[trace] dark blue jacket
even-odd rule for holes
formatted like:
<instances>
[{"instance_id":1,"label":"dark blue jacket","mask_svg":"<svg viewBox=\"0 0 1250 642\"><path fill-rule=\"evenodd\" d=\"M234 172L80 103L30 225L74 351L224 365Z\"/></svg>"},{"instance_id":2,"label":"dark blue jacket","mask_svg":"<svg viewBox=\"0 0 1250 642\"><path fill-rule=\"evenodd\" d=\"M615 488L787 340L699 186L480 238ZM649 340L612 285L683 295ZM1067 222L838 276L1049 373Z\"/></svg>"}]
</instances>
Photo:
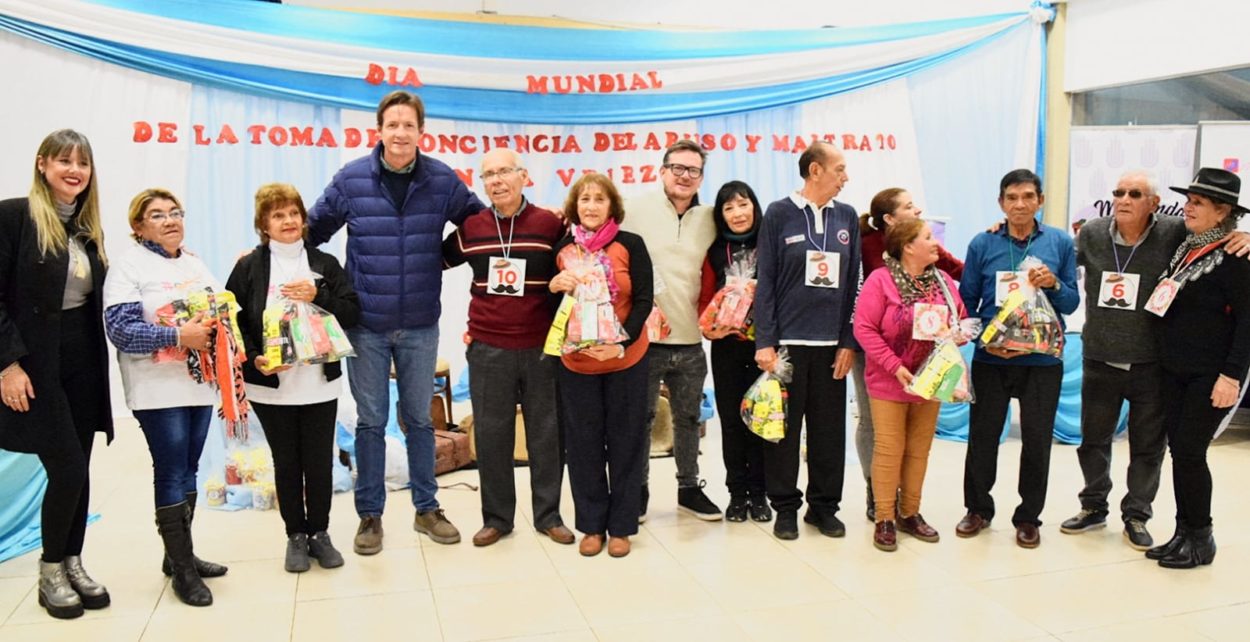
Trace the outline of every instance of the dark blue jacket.
<instances>
[{"instance_id":1,"label":"dark blue jacket","mask_svg":"<svg viewBox=\"0 0 1250 642\"><path fill-rule=\"evenodd\" d=\"M370 331L381 332L435 325L441 313L442 257L441 246L445 224L457 224L485 207L446 164L418 153L414 174L404 203L396 203L382 181L381 155L383 146L379 143L370 155L349 162L337 173L309 213L309 241L316 246L324 243L346 224L348 229L346 271L361 302L360 326Z\"/></svg>"}]
</instances>

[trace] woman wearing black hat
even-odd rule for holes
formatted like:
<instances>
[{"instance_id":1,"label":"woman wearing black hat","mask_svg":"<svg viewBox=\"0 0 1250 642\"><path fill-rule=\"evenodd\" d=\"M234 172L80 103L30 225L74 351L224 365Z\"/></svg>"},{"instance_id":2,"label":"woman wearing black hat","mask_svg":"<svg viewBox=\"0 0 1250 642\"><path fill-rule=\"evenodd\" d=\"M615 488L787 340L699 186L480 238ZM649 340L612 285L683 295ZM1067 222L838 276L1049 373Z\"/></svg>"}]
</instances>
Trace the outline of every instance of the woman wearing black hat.
<instances>
[{"instance_id":1,"label":"woman wearing black hat","mask_svg":"<svg viewBox=\"0 0 1250 642\"><path fill-rule=\"evenodd\" d=\"M1221 248L1238 220L1247 210L1238 204L1240 179L1228 171L1202 167L1188 188L1170 188L1189 197L1183 210L1188 236L1177 250L1146 307L1164 318L1160 352L1165 388L1175 392L1165 396L1165 422L1173 464L1173 476L1177 510L1175 535L1164 545L1150 549L1145 555L1167 568L1189 568L1212 563L1216 552L1211 519L1212 478L1205 456L1218 426L1235 406L1250 363L1250 262L1230 259Z\"/></svg>"}]
</instances>

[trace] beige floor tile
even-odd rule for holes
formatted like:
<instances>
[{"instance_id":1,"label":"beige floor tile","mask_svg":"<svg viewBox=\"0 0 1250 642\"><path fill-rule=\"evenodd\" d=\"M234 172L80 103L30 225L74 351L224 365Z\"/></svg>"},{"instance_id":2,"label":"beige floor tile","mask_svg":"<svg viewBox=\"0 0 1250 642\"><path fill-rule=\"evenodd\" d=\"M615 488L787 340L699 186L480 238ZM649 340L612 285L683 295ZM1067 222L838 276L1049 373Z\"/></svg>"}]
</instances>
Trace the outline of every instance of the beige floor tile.
<instances>
[{"instance_id":1,"label":"beige floor tile","mask_svg":"<svg viewBox=\"0 0 1250 642\"><path fill-rule=\"evenodd\" d=\"M587 622L565 586L556 579L538 580L449 588L434 588L434 598L444 637L447 641L492 639L524 635L532 635L586 629Z\"/></svg>"},{"instance_id":2,"label":"beige floor tile","mask_svg":"<svg viewBox=\"0 0 1250 642\"><path fill-rule=\"evenodd\" d=\"M354 555L349 549L344 551L345 565L336 569L322 569L314 560L309 571L298 575L296 597L299 602L424 590L429 589L429 581L422 550L414 547L385 550L377 555L367 556Z\"/></svg>"},{"instance_id":3,"label":"beige floor tile","mask_svg":"<svg viewBox=\"0 0 1250 642\"><path fill-rule=\"evenodd\" d=\"M904 639L894 637L894 630L887 621L877 618L860 602L849 600L755 609L743 609L732 612L733 619L752 639L767 642L784 640L790 642L827 641L833 638L846 640L869 639Z\"/></svg>"},{"instance_id":4,"label":"beige floor tile","mask_svg":"<svg viewBox=\"0 0 1250 642\"><path fill-rule=\"evenodd\" d=\"M289 611L295 601L297 576L284 571L281 558L230 563L230 571L226 576L204 580L213 594L214 601L211 610L222 608L248 608L254 605L269 605L276 609ZM181 603L173 591L172 585L167 585L154 612L153 618L168 617L175 613L205 610Z\"/></svg>"},{"instance_id":5,"label":"beige floor tile","mask_svg":"<svg viewBox=\"0 0 1250 642\"><path fill-rule=\"evenodd\" d=\"M754 560L749 558L727 559L721 562L685 567L724 610L732 612L739 610L778 607L799 603L828 602L846 599L848 595L798 557L786 559L774 559Z\"/></svg>"},{"instance_id":6,"label":"beige floor tile","mask_svg":"<svg viewBox=\"0 0 1250 642\"><path fill-rule=\"evenodd\" d=\"M533 635L534 636L526 635L504 638L509 642L595 642L599 639L590 628L584 629L545 634Z\"/></svg>"},{"instance_id":7,"label":"beige floor tile","mask_svg":"<svg viewBox=\"0 0 1250 642\"><path fill-rule=\"evenodd\" d=\"M926 557L907 547L901 547L893 553L880 552L871 545L871 534L851 532L844 538L835 540L818 536L800 538L808 540L808 547L795 547L797 555L839 589L847 594L856 597L895 592L902 587L921 588L939 588L953 583L955 579L951 574L929 562ZM950 546L945 543L937 543L935 547Z\"/></svg>"},{"instance_id":8,"label":"beige floor tile","mask_svg":"<svg viewBox=\"0 0 1250 642\"><path fill-rule=\"evenodd\" d=\"M30 593L34 591L37 584L36 577L29 578L19 577L17 578L0 578L0 625L3 625Z\"/></svg>"},{"instance_id":9,"label":"beige floor tile","mask_svg":"<svg viewBox=\"0 0 1250 642\"><path fill-rule=\"evenodd\" d=\"M456 546L423 549L430 585L435 588L441 588L531 580L547 580L558 582L559 577L554 566L535 537L527 533L514 533L491 546L480 548L464 542ZM563 552L572 552L566 547Z\"/></svg>"},{"instance_id":10,"label":"beige floor tile","mask_svg":"<svg viewBox=\"0 0 1250 642\"><path fill-rule=\"evenodd\" d=\"M1053 634L1059 634L1184 613L1217 606L1231 605L1250 601L1250 586L1245 581L1244 569L1250 568L1250 546L1229 546L1221 549L1215 565L1187 571L1163 569L1153 562L1145 559L1058 572L1009 578L975 584L976 589ZM1120 599L1130 587L1132 599ZM1039 596L1059 596L1063 599L1039 599Z\"/></svg>"},{"instance_id":11,"label":"beige floor tile","mask_svg":"<svg viewBox=\"0 0 1250 642\"><path fill-rule=\"evenodd\" d=\"M1021 640L1046 636L1049 632L1023 618L986 596L964 585L952 584L937 590L929 589L911 590L856 599L879 619L888 622L900 639L945 639L998 641L1003 640Z\"/></svg>"},{"instance_id":12,"label":"beige floor tile","mask_svg":"<svg viewBox=\"0 0 1250 642\"><path fill-rule=\"evenodd\" d=\"M175 640L179 642L219 642L232 639L271 640L289 639L291 630L294 605L289 602L256 602L245 604L223 604L215 601L211 607L197 608L179 604L177 609L158 609L148 624L142 638L143 642L165 642Z\"/></svg>"},{"instance_id":13,"label":"beige floor tile","mask_svg":"<svg viewBox=\"0 0 1250 642\"><path fill-rule=\"evenodd\" d=\"M294 642L406 639L439 641L444 639L439 626L432 595L429 591L414 591L296 603L293 623L289 629L290 639Z\"/></svg>"},{"instance_id":14,"label":"beige floor tile","mask_svg":"<svg viewBox=\"0 0 1250 642\"><path fill-rule=\"evenodd\" d=\"M1188 630L1221 642L1242 642L1246 636L1245 626L1250 620L1250 602L1236 605L1187 613L1170 618Z\"/></svg>"},{"instance_id":15,"label":"beige floor tile","mask_svg":"<svg viewBox=\"0 0 1250 642\"><path fill-rule=\"evenodd\" d=\"M32 624L8 625L0 628L0 640L7 642L76 642L87 640L94 642L128 642L139 640L148 624L148 616L135 616L99 619L85 617L73 620L55 620L45 615L41 621Z\"/></svg>"},{"instance_id":16,"label":"beige floor tile","mask_svg":"<svg viewBox=\"0 0 1250 642\"><path fill-rule=\"evenodd\" d=\"M0 564L0 579L21 578L29 578L34 579L38 576L37 564L40 554L40 550L35 550L10 559Z\"/></svg>"},{"instance_id":17,"label":"beige floor tile","mask_svg":"<svg viewBox=\"0 0 1250 642\"><path fill-rule=\"evenodd\" d=\"M771 535L771 530L765 531L753 523L703 522L697 520L692 523L683 523L664 526L648 524L645 529L649 535L659 542L675 559L688 566L708 564L721 564L738 560L767 561L792 560L796 557Z\"/></svg>"},{"instance_id":18,"label":"beige floor tile","mask_svg":"<svg viewBox=\"0 0 1250 642\"><path fill-rule=\"evenodd\" d=\"M611 577L641 573L675 571L680 568L680 563L645 529L630 537L631 553L623 558L611 558L605 550L595 557L589 558L581 556L576 545L571 546L559 545L545 538L539 540L556 570L567 580L589 577ZM583 534L577 533L579 543Z\"/></svg>"},{"instance_id":19,"label":"beige floor tile","mask_svg":"<svg viewBox=\"0 0 1250 642\"><path fill-rule=\"evenodd\" d=\"M746 642L752 638L729 617L719 618L699 617L651 622L644 622L608 627L597 627L594 632L601 642L636 642L641 639L651 642L683 642L691 640L714 640L718 642Z\"/></svg>"},{"instance_id":20,"label":"beige floor tile","mask_svg":"<svg viewBox=\"0 0 1250 642\"><path fill-rule=\"evenodd\" d=\"M605 564L605 572L596 574L580 574L566 578L567 585L583 614L594 628L608 628L641 622L669 620L694 617L715 619L724 617L724 612L702 586L684 570L658 571L654 570L632 571L618 571Z\"/></svg>"},{"instance_id":21,"label":"beige floor tile","mask_svg":"<svg viewBox=\"0 0 1250 642\"><path fill-rule=\"evenodd\" d=\"M1144 620L1060 634L1058 638L1064 642L1143 642L1155 640L1175 641L1179 640L1194 641L1210 639L1174 618L1153 618Z\"/></svg>"}]
</instances>

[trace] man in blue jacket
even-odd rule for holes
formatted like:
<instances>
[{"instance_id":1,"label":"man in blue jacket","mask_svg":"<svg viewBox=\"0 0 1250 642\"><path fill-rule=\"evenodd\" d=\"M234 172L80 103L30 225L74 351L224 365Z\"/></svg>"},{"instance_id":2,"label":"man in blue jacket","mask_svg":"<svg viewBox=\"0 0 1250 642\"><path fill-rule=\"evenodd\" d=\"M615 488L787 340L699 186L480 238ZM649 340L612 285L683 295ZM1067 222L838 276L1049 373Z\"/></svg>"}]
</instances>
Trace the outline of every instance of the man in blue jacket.
<instances>
[{"instance_id":1,"label":"man in blue jacket","mask_svg":"<svg viewBox=\"0 0 1250 642\"><path fill-rule=\"evenodd\" d=\"M1012 517L1018 546L1032 549L1040 544L1039 517L1045 503L1053 429L1063 374L1062 360L1053 356L977 347L970 374L977 401L972 404L964 478L964 496L967 513L955 529L959 537L972 537L988 526L995 513L991 493L996 478L998 446L1010 399L1020 399L1022 443L1018 488L1022 500ZM1035 217L1044 201L1040 180L1032 171L1020 169L1007 173L1000 182L999 204L1007 221L994 232L979 233L970 243L959 291L969 313L987 322L993 318L1012 283L1026 282L1044 293L1058 314L1071 314L1079 304L1074 243L1063 230L1039 223ZM1041 260L1044 265L1021 273L1020 265L1027 255Z\"/></svg>"},{"instance_id":2,"label":"man in blue jacket","mask_svg":"<svg viewBox=\"0 0 1250 642\"><path fill-rule=\"evenodd\" d=\"M361 520L354 542L355 553L369 556L382 550L382 514L385 502L385 432L389 411L389 381L393 359L399 395L399 411L405 427L412 500L416 511L414 529L441 544L459 543L460 532L447 520L436 499L434 436L429 412L438 349L442 261L441 243L446 223L457 224L485 207L446 164L419 154L417 144L424 131L424 106L419 98L403 90L384 96L376 111L381 142L370 155L349 162L337 173L309 213L309 238L316 245L324 243L346 224L348 230L346 269L361 300L361 323L348 333L357 356L348 361L349 384L358 408L356 448L358 470L355 493L356 510Z\"/></svg>"}]
</instances>

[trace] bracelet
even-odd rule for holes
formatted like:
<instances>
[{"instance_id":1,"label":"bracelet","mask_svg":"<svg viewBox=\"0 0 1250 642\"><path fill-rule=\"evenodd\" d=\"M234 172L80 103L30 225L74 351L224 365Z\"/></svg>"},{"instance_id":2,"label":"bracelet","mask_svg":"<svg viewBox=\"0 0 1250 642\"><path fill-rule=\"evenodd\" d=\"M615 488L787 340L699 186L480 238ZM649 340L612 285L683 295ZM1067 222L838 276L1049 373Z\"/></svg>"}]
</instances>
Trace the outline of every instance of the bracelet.
<instances>
[{"instance_id":1,"label":"bracelet","mask_svg":"<svg viewBox=\"0 0 1250 642\"><path fill-rule=\"evenodd\" d=\"M616 358L619 359L623 359L625 356L626 350L624 346L620 344L616 344L621 348L620 352Z\"/></svg>"}]
</instances>

